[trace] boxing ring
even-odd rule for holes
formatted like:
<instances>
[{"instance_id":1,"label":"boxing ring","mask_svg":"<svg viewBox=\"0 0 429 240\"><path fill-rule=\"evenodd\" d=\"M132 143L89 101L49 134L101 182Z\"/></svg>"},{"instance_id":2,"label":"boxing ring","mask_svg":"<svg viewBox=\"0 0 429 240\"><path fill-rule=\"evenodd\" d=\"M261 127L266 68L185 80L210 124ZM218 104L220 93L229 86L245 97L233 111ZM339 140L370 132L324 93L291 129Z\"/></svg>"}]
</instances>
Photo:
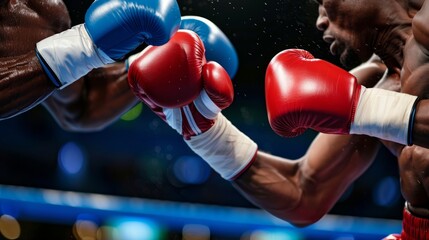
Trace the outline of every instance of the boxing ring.
<instances>
[{"instance_id":1,"label":"boxing ring","mask_svg":"<svg viewBox=\"0 0 429 240\"><path fill-rule=\"evenodd\" d=\"M392 233L398 233L401 229L401 221L397 220L354 217L350 216L328 215L313 225L303 228L295 228L286 222L276 218L259 209L241 208L179 202L175 202L84 193L3 185L0 185L0 206L1 214L19 220L58 223L69 225L76 225L78 221L94 222L94 225L106 225L111 229L127 223L131 228L124 230L129 236L121 235L121 231L116 231L117 237L112 239L134 240L139 239L166 239L150 231L154 230L175 231L184 233L185 229L193 229L201 234L222 236L226 237L216 239L244 239L244 235L251 239L380 239ZM129 235L131 230L137 232L133 236ZM146 228L146 232L141 231Z\"/></svg>"}]
</instances>

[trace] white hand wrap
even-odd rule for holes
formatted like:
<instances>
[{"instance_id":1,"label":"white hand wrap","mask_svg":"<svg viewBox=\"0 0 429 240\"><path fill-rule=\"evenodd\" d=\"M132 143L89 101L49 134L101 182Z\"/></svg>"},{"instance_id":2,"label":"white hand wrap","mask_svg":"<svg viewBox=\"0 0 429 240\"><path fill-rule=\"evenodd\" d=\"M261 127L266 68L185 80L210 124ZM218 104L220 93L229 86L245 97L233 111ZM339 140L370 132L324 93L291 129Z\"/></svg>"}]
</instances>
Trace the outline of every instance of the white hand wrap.
<instances>
[{"instance_id":1,"label":"white hand wrap","mask_svg":"<svg viewBox=\"0 0 429 240\"><path fill-rule=\"evenodd\" d=\"M413 105L418 97L402 93L399 93L381 89L374 88L368 89L362 86L360 99L358 103L354 120L351 125L350 132L352 134L363 134L399 143L406 145L409 141L408 140L410 125L410 117L413 109Z\"/></svg>"},{"instance_id":2,"label":"white hand wrap","mask_svg":"<svg viewBox=\"0 0 429 240\"><path fill-rule=\"evenodd\" d=\"M59 81L59 83L55 83L62 89L85 75L91 70L105 65L114 61L94 45L85 28L83 23L68 30L47 38L37 43L36 48L43 61L55 75L49 77L54 81Z\"/></svg>"},{"instance_id":3,"label":"white hand wrap","mask_svg":"<svg viewBox=\"0 0 429 240\"><path fill-rule=\"evenodd\" d=\"M257 148L257 144L231 124L232 123L220 113L217 118L214 125L207 131L197 136L192 137L190 140L185 141L192 150L201 157L218 173L226 180L230 180L235 178L241 173L250 165L256 154Z\"/></svg>"}]
</instances>

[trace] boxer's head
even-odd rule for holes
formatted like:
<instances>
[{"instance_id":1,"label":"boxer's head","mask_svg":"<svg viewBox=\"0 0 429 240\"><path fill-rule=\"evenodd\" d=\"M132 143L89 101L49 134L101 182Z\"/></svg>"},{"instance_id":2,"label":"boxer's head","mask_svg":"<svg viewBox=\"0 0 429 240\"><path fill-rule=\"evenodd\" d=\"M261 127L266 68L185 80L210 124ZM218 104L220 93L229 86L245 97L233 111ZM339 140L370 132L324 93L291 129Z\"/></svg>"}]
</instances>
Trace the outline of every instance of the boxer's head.
<instances>
[{"instance_id":1,"label":"boxer's head","mask_svg":"<svg viewBox=\"0 0 429 240\"><path fill-rule=\"evenodd\" d=\"M397 26L407 24L411 22L411 17L409 17L407 4L408 0L385 0L381 1L367 0L315 0L318 4L319 15L316 22L316 27L323 32L323 39L330 44L330 50L333 55L339 56L341 62L347 66L353 66L358 63L367 60L374 52L378 48L385 47L382 45L392 40L389 34L392 30L392 26Z\"/></svg>"}]
</instances>

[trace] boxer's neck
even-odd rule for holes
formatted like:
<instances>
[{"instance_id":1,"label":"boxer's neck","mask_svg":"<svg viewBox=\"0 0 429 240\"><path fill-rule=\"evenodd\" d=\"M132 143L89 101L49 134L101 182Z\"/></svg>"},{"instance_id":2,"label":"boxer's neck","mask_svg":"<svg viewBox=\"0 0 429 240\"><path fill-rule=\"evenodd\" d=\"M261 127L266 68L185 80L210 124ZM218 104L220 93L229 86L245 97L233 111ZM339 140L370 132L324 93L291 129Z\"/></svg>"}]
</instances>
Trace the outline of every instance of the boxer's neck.
<instances>
[{"instance_id":1,"label":"boxer's neck","mask_svg":"<svg viewBox=\"0 0 429 240\"><path fill-rule=\"evenodd\" d=\"M389 68L402 68L403 60L403 50L405 45L407 41L412 35L411 23L412 22L400 25L390 25L383 29L380 29L374 43L374 51L383 61Z\"/></svg>"}]
</instances>

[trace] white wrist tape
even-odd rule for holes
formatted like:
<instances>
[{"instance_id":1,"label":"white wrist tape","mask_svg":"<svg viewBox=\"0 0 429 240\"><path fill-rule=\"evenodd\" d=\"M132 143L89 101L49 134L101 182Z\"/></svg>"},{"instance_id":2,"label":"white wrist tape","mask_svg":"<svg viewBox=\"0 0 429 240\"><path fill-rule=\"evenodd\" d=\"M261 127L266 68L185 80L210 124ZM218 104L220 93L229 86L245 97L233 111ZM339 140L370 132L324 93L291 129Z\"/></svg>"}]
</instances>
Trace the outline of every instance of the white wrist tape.
<instances>
[{"instance_id":1,"label":"white wrist tape","mask_svg":"<svg viewBox=\"0 0 429 240\"><path fill-rule=\"evenodd\" d=\"M256 154L257 150L257 144L244 134L238 130L235 126L220 113L217 118L214 125L207 131L190 139L185 141L192 150L201 157L218 173L226 180L230 180L235 178L250 165Z\"/></svg>"},{"instance_id":2,"label":"white wrist tape","mask_svg":"<svg viewBox=\"0 0 429 240\"><path fill-rule=\"evenodd\" d=\"M37 43L36 47L39 55L43 58L42 60L48 65L50 69L56 76L50 76L52 77L56 77L59 82L60 90L87 74L90 70L115 62L103 52L95 46L88 34L83 23L70 29L47 38Z\"/></svg>"},{"instance_id":3,"label":"white wrist tape","mask_svg":"<svg viewBox=\"0 0 429 240\"><path fill-rule=\"evenodd\" d=\"M408 136L409 124L414 124L409 122L414 103L416 102L417 98L416 96L375 88L367 89L362 86L360 98L357 107L354 119L351 125L350 132L352 134L363 134L407 145Z\"/></svg>"}]
</instances>

